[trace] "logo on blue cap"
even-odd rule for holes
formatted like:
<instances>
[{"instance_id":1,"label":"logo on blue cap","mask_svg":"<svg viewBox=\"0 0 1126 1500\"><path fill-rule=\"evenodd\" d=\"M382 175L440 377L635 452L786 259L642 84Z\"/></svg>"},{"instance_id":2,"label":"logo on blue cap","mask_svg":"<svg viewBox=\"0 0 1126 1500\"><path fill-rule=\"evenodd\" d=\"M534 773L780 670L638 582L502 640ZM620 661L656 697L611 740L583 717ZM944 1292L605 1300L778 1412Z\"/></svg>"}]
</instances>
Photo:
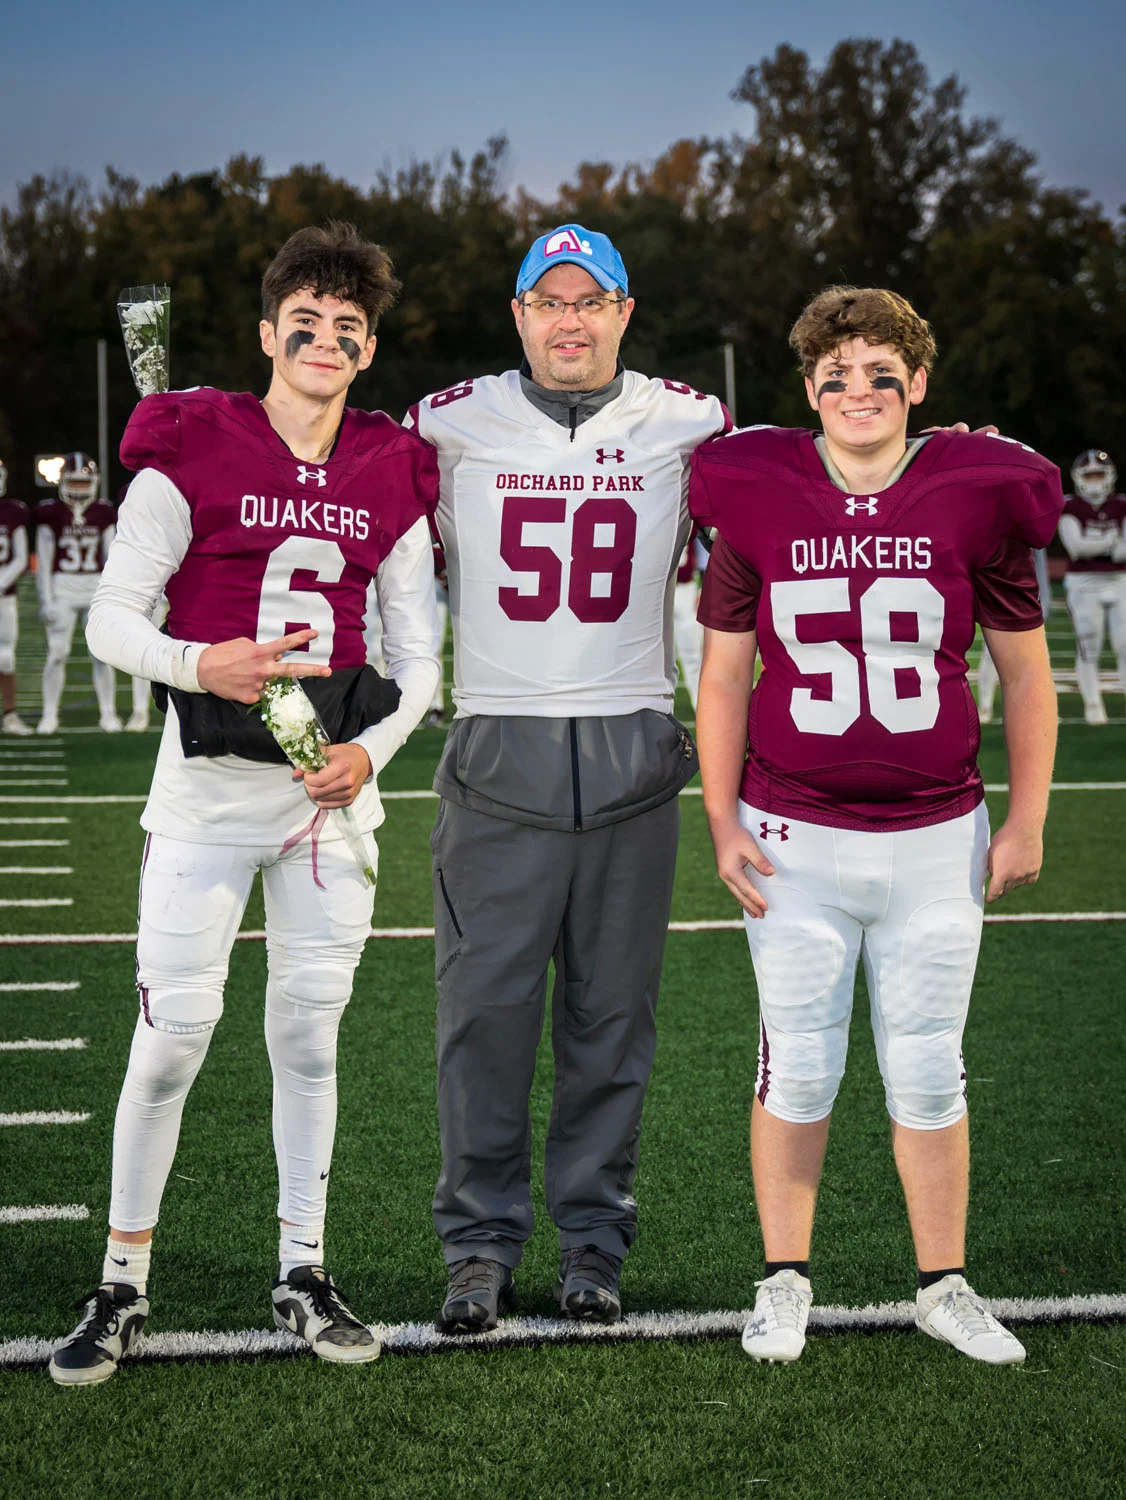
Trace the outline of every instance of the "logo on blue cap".
<instances>
[{"instance_id":1,"label":"logo on blue cap","mask_svg":"<svg viewBox=\"0 0 1126 1500\"><path fill-rule=\"evenodd\" d=\"M608 237L573 223L557 227L534 242L521 265L516 284L517 297L529 290L554 264L569 263L581 266L607 291L620 288L628 294L628 277L620 255Z\"/></svg>"}]
</instances>

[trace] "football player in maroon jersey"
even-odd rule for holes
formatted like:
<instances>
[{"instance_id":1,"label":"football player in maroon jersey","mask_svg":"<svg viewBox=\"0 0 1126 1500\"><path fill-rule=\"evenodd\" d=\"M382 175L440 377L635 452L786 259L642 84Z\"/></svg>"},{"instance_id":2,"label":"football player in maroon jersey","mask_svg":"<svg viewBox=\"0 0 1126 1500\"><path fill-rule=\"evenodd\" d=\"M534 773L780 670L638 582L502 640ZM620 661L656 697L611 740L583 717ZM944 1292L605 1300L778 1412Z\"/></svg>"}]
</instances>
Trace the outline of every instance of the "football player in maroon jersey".
<instances>
[{"instance_id":1,"label":"football player in maroon jersey","mask_svg":"<svg viewBox=\"0 0 1126 1500\"><path fill-rule=\"evenodd\" d=\"M328 1361L366 1362L380 1353L375 1336L352 1312L324 1268L324 1220L336 1118L336 1035L371 922L373 891L328 812L349 806L374 868L376 850L368 835L384 818L375 777L426 712L439 670L428 515L438 495L433 449L383 414L345 408L347 389L375 353L375 323L398 289L387 255L345 225L291 236L264 277L261 343L274 368L265 400L203 388L148 397L138 405L122 442L123 462L138 472L118 515L118 532L91 615L87 638L94 654L166 688L167 714L143 825L148 833L142 867L137 962L141 1008L116 1120L109 1234L101 1284L84 1301L80 1324L51 1358L51 1375L62 1385L108 1379L145 1319L152 1233L175 1152L183 1106L221 1014L228 958L255 875L262 872L267 931L266 1039L274 1080L273 1122L279 1181L279 1272L272 1289L274 1319ZM257 713L248 713L269 678L303 677L331 742L322 771L294 773ZM374 577L390 683L365 666L363 622L366 589ZM162 592L170 605L164 633L151 620Z\"/></svg>"},{"instance_id":2,"label":"football player in maroon jersey","mask_svg":"<svg viewBox=\"0 0 1126 1500\"><path fill-rule=\"evenodd\" d=\"M1068 557L1064 590L1076 640L1076 674L1087 724L1104 725L1109 721L1100 686L1099 661L1107 633L1115 655L1119 689L1126 694L1126 495L1116 493L1117 469L1106 452L1089 448L1076 459L1071 470L1074 493L1068 497L1058 531Z\"/></svg>"},{"instance_id":3,"label":"football player in maroon jersey","mask_svg":"<svg viewBox=\"0 0 1126 1500\"><path fill-rule=\"evenodd\" d=\"M760 998L761 1044L750 1152L767 1265L743 1347L758 1359L793 1360L801 1354L810 1299L809 1254L815 1203L833 1103L843 1073L856 965L863 955L894 1149L918 1260L917 1324L971 1357L998 1364L1023 1360L1023 1347L991 1315L964 1278L969 1136L961 1042L980 938L986 876L990 901L1037 879L1055 742L1056 707L1031 551L1051 538L1063 503L1057 470L1024 445L994 436L943 431L908 439L909 410L923 400L936 349L928 325L894 292L836 287L813 299L791 334L821 433L751 428L708 444L693 457L692 506L698 518L719 528L699 611L707 633L697 724L706 805L720 876L743 906ZM965 660L978 622L1001 677L1010 789L1008 817L990 841L977 755L979 735Z\"/></svg>"},{"instance_id":4,"label":"football player in maroon jersey","mask_svg":"<svg viewBox=\"0 0 1126 1500\"><path fill-rule=\"evenodd\" d=\"M18 637L17 589L20 578L28 567L28 507L18 500L7 497L7 468L0 460L0 704L2 708L1 733L27 737L33 732L18 713L16 696L15 653Z\"/></svg>"}]
</instances>

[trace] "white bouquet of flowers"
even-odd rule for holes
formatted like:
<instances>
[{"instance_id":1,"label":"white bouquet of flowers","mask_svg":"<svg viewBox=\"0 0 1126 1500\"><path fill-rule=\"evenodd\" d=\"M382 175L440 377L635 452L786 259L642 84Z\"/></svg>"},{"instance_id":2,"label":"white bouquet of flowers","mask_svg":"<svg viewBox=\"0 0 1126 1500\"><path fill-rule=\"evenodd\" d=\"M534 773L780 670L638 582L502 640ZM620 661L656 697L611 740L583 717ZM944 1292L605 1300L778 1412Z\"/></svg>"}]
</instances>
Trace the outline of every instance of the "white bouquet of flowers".
<instances>
[{"instance_id":1,"label":"white bouquet of flowers","mask_svg":"<svg viewBox=\"0 0 1126 1500\"><path fill-rule=\"evenodd\" d=\"M278 677L268 681L259 701L261 716L280 748L294 767L309 771L321 770L327 763L326 749L329 739L305 690L296 678ZM362 833L358 829L350 808L333 809L338 826L367 883L374 887L376 880Z\"/></svg>"},{"instance_id":2,"label":"white bouquet of flowers","mask_svg":"<svg viewBox=\"0 0 1126 1500\"><path fill-rule=\"evenodd\" d=\"M126 288L119 293L117 308L130 367L134 381L141 396L168 391L170 382L170 289L166 284Z\"/></svg>"}]
</instances>

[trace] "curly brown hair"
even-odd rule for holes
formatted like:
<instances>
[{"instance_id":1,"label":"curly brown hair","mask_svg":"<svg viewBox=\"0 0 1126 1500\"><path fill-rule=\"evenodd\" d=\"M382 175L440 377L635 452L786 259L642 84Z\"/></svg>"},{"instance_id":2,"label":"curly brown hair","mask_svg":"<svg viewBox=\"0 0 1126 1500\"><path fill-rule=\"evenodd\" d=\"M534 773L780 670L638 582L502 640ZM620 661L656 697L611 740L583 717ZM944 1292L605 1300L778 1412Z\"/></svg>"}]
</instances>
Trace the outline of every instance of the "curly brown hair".
<instances>
[{"instance_id":1,"label":"curly brown hair","mask_svg":"<svg viewBox=\"0 0 1126 1500\"><path fill-rule=\"evenodd\" d=\"M316 297L332 296L355 305L366 314L368 335L374 331L381 314L393 305L402 284L395 278L392 262L381 246L361 238L353 224L331 221L322 228L308 226L290 236L267 269L262 280L262 316L276 327L279 309L284 299L308 287Z\"/></svg>"},{"instance_id":2,"label":"curly brown hair","mask_svg":"<svg viewBox=\"0 0 1126 1500\"><path fill-rule=\"evenodd\" d=\"M798 356L802 373L812 379L818 360L826 354L835 354L843 343L859 336L870 345L887 345L899 352L912 376L921 366L930 374L936 357L936 343L930 326L902 296L890 290L839 285L827 288L809 302L791 330L789 342Z\"/></svg>"}]
</instances>

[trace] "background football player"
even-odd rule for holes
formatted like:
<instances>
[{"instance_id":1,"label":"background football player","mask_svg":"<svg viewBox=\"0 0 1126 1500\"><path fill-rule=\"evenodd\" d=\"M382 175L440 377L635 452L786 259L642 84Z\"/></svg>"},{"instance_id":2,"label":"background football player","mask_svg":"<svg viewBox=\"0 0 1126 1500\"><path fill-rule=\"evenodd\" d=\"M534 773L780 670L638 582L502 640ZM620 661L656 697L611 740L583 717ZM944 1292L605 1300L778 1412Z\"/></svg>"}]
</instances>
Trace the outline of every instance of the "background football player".
<instances>
[{"instance_id":1,"label":"background football player","mask_svg":"<svg viewBox=\"0 0 1126 1500\"><path fill-rule=\"evenodd\" d=\"M990 1364L1020 1362L1024 1348L988 1311L964 1278L969 1146L961 1043L980 940L986 875L990 901L1038 878L1056 732L1056 705L1031 549L1051 539L1063 504L1057 470L1024 445L990 436L939 432L907 443L909 409L923 399L935 352L929 326L894 292L843 287L824 291L805 311L791 334L822 433L750 428L705 446L694 458L691 503L702 522L719 527L700 602L706 650L697 719L706 808L720 875L743 906L759 993L761 1041L751 1132L752 1170L767 1263L742 1346L754 1358L788 1361L801 1355L812 1291L808 1273L812 1224L832 1108L843 1072L858 957L864 958L879 1063L917 1260L916 1322L924 1332ZM1007 820L990 841L966 657L979 622L1001 677L1010 790ZM764 666L753 691L756 651Z\"/></svg>"},{"instance_id":2,"label":"background football player","mask_svg":"<svg viewBox=\"0 0 1126 1500\"><path fill-rule=\"evenodd\" d=\"M82 1321L51 1359L52 1378L70 1386L107 1379L145 1319L152 1238L178 1138L183 1106L221 1016L229 955L254 879L261 869L267 932L266 1042L274 1080L273 1125L279 1184L279 1270L271 1292L275 1323L296 1333L324 1360L361 1363L379 1355L378 1341L349 1308L324 1267L324 1223L337 1113L336 1036L370 927L374 895L329 813L350 806L358 832L367 836L384 818L375 778L425 712L437 673L432 558L426 514L437 498L433 450L383 414L346 409L346 390L375 354L375 323L399 286L385 253L344 224L292 235L264 277L261 345L274 370L265 399L204 388L147 397L136 408L122 442L123 463L139 472L119 513L118 535L87 627L89 644L124 670L167 687L167 715L142 826L147 830L139 902L137 970L141 1006L115 1124L109 1232L100 1286L84 1300ZM294 773L251 705L277 675L303 676L331 741L322 771ZM366 667L362 629L365 594L375 576L390 684ZM162 592L170 603L166 634L151 619Z\"/></svg>"},{"instance_id":3,"label":"background football player","mask_svg":"<svg viewBox=\"0 0 1126 1500\"><path fill-rule=\"evenodd\" d=\"M696 707L702 658L703 630L697 618L701 576L707 567L707 553L699 538L699 529L694 523L678 564L673 606L673 631L676 654L681 668L681 678L694 710Z\"/></svg>"},{"instance_id":4,"label":"background football player","mask_svg":"<svg viewBox=\"0 0 1126 1500\"><path fill-rule=\"evenodd\" d=\"M35 512L37 566L36 575L41 617L45 625L47 652L42 678L42 714L36 732L52 735L58 731L60 704L77 621L87 616L115 533L115 513L109 502L99 498L100 480L97 463L83 452L67 453L59 478L57 498L40 503ZM92 674L102 730L119 733L123 727L115 706L115 676L112 666L92 657Z\"/></svg>"},{"instance_id":5,"label":"background football player","mask_svg":"<svg viewBox=\"0 0 1126 1500\"><path fill-rule=\"evenodd\" d=\"M1075 492L1068 497L1059 527L1060 538L1068 555L1065 592L1076 640L1076 672L1087 724L1106 725L1108 721L1099 681L1099 662L1107 632L1115 655L1120 692L1126 693L1126 495L1115 493L1118 472L1106 452L1089 448L1077 458L1070 472Z\"/></svg>"},{"instance_id":6,"label":"background football player","mask_svg":"<svg viewBox=\"0 0 1126 1500\"><path fill-rule=\"evenodd\" d=\"M28 506L7 496L8 473L5 465L0 461L0 703L3 711L0 732L22 736L30 735L32 731L17 712L15 664L16 647L18 642L18 614L16 593L19 580L28 567Z\"/></svg>"}]
</instances>

